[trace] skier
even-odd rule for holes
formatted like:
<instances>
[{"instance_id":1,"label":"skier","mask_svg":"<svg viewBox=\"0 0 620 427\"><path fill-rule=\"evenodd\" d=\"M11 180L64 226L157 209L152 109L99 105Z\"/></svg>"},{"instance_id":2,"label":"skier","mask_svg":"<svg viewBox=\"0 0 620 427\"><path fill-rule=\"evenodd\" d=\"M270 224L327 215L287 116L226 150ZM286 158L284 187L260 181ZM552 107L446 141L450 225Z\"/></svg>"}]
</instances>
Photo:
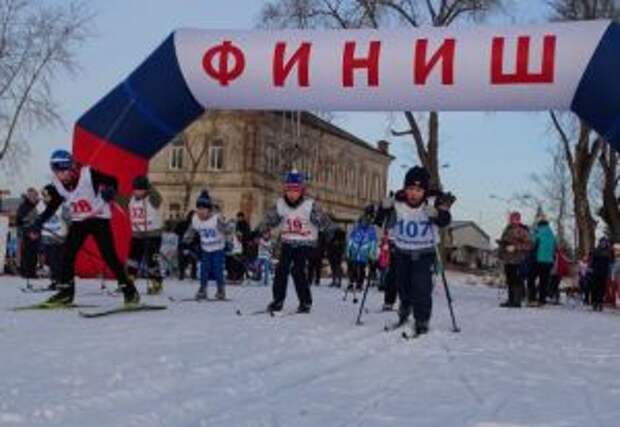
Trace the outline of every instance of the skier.
<instances>
[{"instance_id":1,"label":"skier","mask_svg":"<svg viewBox=\"0 0 620 427\"><path fill-rule=\"evenodd\" d=\"M397 326L404 325L413 311L416 335L427 333L432 310L432 271L436 258L436 246L439 242L439 229L448 225L451 221L450 208L456 199L449 193L438 193L433 204L429 203L429 185L430 175L425 168L415 166L408 171L405 177L403 189L397 193L395 199L387 198L382 202L378 217L380 225L384 225L389 231L394 243L393 263L396 280L399 284L399 297L401 301Z\"/></svg>"},{"instance_id":2,"label":"skier","mask_svg":"<svg viewBox=\"0 0 620 427\"><path fill-rule=\"evenodd\" d=\"M257 263L260 274L260 279L262 279L264 286L268 286L271 279L272 264L272 260L274 248L274 244L272 239L270 230L265 230L259 239Z\"/></svg>"},{"instance_id":3,"label":"skier","mask_svg":"<svg viewBox=\"0 0 620 427\"><path fill-rule=\"evenodd\" d=\"M42 226L41 240L43 253L47 264L50 270L50 277L51 283L48 287L49 290L57 290L57 285L62 281L62 263L64 252L64 245L68 230L69 210L62 204L53 215ZM51 184L43 188L42 193L42 201L37 207L38 213L43 213L52 199L51 193L55 190Z\"/></svg>"},{"instance_id":4,"label":"skier","mask_svg":"<svg viewBox=\"0 0 620 427\"><path fill-rule=\"evenodd\" d=\"M328 287L339 287L341 286L343 270L342 267L342 259L345 251L346 243L346 233L340 228L336 228L333 234L333 236L326 249L327 256L330 266L332 277L332 281Z\"/></svg>"},{"instance_id":5,"label":"skier","mask_svg":"<svg viewBox=\"0 0 620 427\"><path fill-rule=\"evenodd\" d=\"M347 245L347 258L351 267L351 271L349 272L350 280L349 289L353 290L354 285L359 290L361 290L366 277L366 270L368 265L376 259L377 255L377 240L375 228L372 224L373 214L367 210L360 218L357 224L350 234Z\"/></svg>"},{"instance_id":6,"label":"skier","mask_svg":"<svg viewBox=\"0 0 620 427\"><path fill-rule=\"evenodd\" d=\"M305 194L304 176L295 169L286 174L284 182L284 194L276 201L276 205L266 213L262 223L258 226L258 231L262 233L265 229L279 227L281 232L281 256L275 272L273 288L273 300L268 306L267 310L271 312L281 312L285 300L289 273L292 273L299 304L298 313L309 313L312 305L312 297L306 273L308 259L312 250L317 244L319 231L326 231L326 238L330 240L333 226L330 218L322 211L317 202Z\"/></svg>"},{"instance_id":7,"label":"skier","mask_svg":"<svg viewBox=\"0 0 620 427\"><path fill-rule=\"evenodd\" d=\"M215 297L220 300L226 300L224 276L225 260L225 256L224 252L228 231L225 220L213 203L207 191L203 189L196 202L196 212L192 219L192 222L184 238L186 242L191 242L196 234L200 239L200 254L199 258L200 266L200 285L195 297L196 300L204 300L208 299L207 288L208 281L211 277L215 280L217 288Z\"/></svg>"},{"instance_id":8,"label":"skier","mask_svg":"<svg viewBox=\"0 0 620 427\"><path fill-rule=\"evenodd\" d=\"M527 257L532 248L532 244L528 228L521 223L521 215L517 212L512 212L509 216L509 223L504 230L501 237L497 242L499 246L499 257L504 263L504 267L508 290L508 300L500 305L506 307L520 308L522 303L523 293L523 275L520 270L521 265Z\"/></svg>"},{"instance_id":9,"label":"skier","mask_svg":"<svg viewBox=\"0 0 620 427\"><path fill-rule=\"evenodd\" d=\"M110 224L111 212L110 204L115 197L117 185L116 179L101 173L87 166L83 166L76 163L69 152L64 150L57 150L52 153L50 164L53 174L53 187L49 188L50 200L44 212L40 214L35 222L35 238L43 225L55 213L63 202L67 204L70 211L71 224L67 236L60 283L56 284L58 291L46 301L50 304L67 305L72 303L75 295L74 266L77 254L87 237L93 236L101 254L107 265L113 272L123 293L125 304L138 304L140 297L132 280L128 278L115 250L113 235Z\"/></svg>"},{"instance_id":10,"label":"skier","mask_svg":"<svg viewBox=\"0 0 620 427\"><path fill-rule=\"evenodd\" d=\"M132 186L133 193L129 203L129 214L132 227L132 235L129 259L127 264L130 277L135 280L141 263L145 260L148 275L147 294L152 295L161 293L163 286L163 280L160 269L158 259L162 241L162 223L160 211L161 201L161 196L151 185L146 176L139 176L133 179Z\"/></svg>"}]
</instances>

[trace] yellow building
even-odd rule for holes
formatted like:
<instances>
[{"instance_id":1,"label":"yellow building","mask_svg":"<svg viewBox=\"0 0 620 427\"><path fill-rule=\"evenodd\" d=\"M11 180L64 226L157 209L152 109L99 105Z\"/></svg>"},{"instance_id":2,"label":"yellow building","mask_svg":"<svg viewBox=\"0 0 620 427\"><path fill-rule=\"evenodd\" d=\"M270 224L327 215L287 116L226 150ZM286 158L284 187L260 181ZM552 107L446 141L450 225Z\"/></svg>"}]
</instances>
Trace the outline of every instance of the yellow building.
<instances>
[{"instance_id":1,"label":"yellow building","mask_svg":"<svg viewBox=\"0 0 620 427\"><path fill-rule=\"evenodd\" d=\"M295 168L309 175L308 191L337 222L346 223L356 220L365 206L382 199L386 194L388 169L393 157L388 154L388 142L380 141L377 148L311 113L255 111L216 111L206 113L191 125L170 144L151 160L149 178L163 195L163 214L166 219L177 219L193 208L197 195L205 187L228 219L243 211L253 227L260 221L264 212L275 203L276 198L281 195L282 179L286 171Z\"/></svg>"}]
</instances>

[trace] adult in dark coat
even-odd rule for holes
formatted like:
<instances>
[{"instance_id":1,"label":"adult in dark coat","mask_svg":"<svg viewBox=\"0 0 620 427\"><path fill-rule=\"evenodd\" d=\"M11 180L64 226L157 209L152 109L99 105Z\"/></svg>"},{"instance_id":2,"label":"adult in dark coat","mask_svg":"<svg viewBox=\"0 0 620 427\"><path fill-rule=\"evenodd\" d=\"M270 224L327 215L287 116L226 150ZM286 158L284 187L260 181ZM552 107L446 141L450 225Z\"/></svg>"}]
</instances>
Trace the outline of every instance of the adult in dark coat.
<instances>
[{"instance_id":1,"label":"adult in dark coat","mask_svg":"<svg viewBox=\"0 0 620 427\"><path fill-rule=\"evenodd\" d=\"M39 200L39 195L36 189L30 187L22 197L22 201L17 211L16 218L16 223L19 233L21 242L20 265L20 269L21 275L25 278L36 278L36 270L38 259L38 254L40 239L30 237L31 228L37 219L38 213L36 208Z\"/></svg>"}]
</instances>

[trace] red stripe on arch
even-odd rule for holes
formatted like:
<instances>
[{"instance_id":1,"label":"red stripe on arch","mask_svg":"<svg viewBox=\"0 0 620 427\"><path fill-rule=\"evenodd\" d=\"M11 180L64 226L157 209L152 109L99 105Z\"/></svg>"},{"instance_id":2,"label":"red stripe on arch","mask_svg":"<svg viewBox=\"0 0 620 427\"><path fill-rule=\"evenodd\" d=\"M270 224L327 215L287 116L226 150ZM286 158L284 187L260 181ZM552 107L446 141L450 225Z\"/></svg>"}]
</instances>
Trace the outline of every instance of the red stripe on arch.
<instances>
[{"instance_id":1,"label":"red stripe on arch","mask_svg":"<svg viewBox=\"0 0 620 427\"><path fill-rule=\"evenodd\" d=\"M119 193L124 196L131 194L131 185L133 178L139 175L145 175L148 170L148 160L128 151L124 150L117 145L111 143L76 125L74 133L73 148L73 155L75 160L83 164L88 165L99 171L113 176L118 179L119 187Z\"/></svg>"}]
</instances>

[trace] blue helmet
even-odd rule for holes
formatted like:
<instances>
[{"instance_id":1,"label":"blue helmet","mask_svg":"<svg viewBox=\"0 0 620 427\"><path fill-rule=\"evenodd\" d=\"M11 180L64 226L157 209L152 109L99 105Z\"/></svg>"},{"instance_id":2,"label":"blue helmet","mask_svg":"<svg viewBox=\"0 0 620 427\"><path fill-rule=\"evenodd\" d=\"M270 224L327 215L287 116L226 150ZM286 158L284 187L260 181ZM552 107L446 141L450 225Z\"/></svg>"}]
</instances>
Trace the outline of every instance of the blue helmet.
<instances>
[{"instance_id":1,"label":"blue helmet","mask_svg":"<svg viewBox=\"0 0 620 427\"><path fill-rule=\"evenodd\" d=\"M287 173L284 180L284 184L285 190L290 189L294 190L303 189L305 182L305 178L303 174L294 169Z\"/></svg>"},{"instance_id":2,"label":"blue helmet","mask_svg":"<svg viewBox=\"0 0 620 427\"><path fill-rule=\"evenodd\" d=\"M67 170L73 167L73 158L70 152L66 150L60 149L54 151L51 156L50 161L50 166L52 170Z\"/></svg>"}]
</instances>

